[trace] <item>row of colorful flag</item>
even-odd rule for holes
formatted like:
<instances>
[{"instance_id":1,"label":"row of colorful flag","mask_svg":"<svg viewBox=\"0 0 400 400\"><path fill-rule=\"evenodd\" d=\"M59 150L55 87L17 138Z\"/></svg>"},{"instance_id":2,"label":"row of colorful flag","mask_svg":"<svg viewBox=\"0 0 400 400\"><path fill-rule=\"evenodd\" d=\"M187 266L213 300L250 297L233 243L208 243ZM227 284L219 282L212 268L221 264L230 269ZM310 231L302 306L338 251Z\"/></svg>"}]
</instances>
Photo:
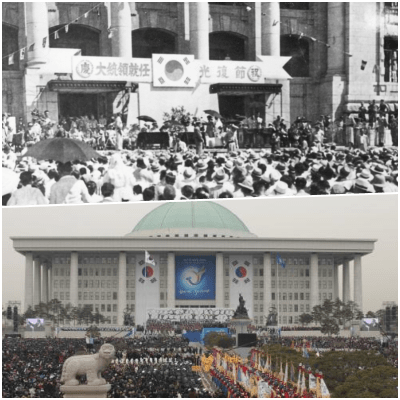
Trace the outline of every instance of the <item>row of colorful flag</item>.
<instances>
[{"instance_id":1,"label":"row of colorful flag","mask_svg":"<svg viewBox=\"0 0 400 400\"><path fill-rule=\"evenodd\" d=\"M65 25L42 39L42 43L38 44L39 43L33 43L18 50L12 53L2 57L3 59L8 58L8 65L13 65L15 60L15 55L19 53L19 60L24 61L25 57L27 51L30 52L34 50L35 46L40 45L44 48L47 46L47 42L50 36L54 34L54 39L59 39L59 34L63 29L67 33L69 32L69 28L71 24L75 23L79 20L84 17L86 20L88 17L90 12L97 11L98 16L100 16L100 12L99 8L102 3L99 3L93 7L80 16L76 18L71 22Z\"/></svg>"}]
</instances>

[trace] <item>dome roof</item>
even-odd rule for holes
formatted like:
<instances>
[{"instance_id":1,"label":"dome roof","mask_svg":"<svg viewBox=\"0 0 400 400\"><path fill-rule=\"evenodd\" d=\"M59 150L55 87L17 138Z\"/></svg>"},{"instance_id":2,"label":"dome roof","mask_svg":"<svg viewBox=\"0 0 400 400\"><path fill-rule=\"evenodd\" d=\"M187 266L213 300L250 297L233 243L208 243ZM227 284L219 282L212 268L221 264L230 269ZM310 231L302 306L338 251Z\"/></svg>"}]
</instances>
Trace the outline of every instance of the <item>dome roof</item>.
<instances>
[{"instance_id":1,"label":"dome roof","mask_svg":"<svg viewBox=\"0 0 400 400\"><path fill-rule=\"evenodd\" d=\"M234 214L223 206L213 202L195 201L191 202L184 202L166 203L155 209L142 218L132 231L126 236L137 237L237 237L254 237L255 235L251 233L243 222Z\"/></svg>"}]
</instances>

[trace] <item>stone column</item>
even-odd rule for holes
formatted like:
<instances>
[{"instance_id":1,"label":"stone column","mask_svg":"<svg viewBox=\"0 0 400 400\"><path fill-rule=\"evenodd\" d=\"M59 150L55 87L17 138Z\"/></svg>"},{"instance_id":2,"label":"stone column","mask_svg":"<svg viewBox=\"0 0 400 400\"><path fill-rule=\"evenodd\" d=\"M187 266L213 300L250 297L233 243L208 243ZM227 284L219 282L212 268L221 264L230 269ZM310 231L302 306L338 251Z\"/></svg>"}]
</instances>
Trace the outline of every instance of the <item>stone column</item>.
<instances>
[{"instance_id":1,"label":"stone column","mask_svg":"<svg viewBox=\"0 0 400 400\"><path fill-rule=\"evenodd\" d=\"M265 254L264 252L264 258L263 262L264 266L264 273L263 277L264 283L264 315L268 316L269 312L269 309L273 303L272 301L271 294L272 290L271 289L271 254L270 252L266 252Z\"/></svg>"},{"instance_id":2,"label":"stone column","mask_svg":"<svg viewBox=\"0 0 400 400\"><path fill-rule=\"evenodd\" d=\"M313 307L318 305L319 303L319 289L318 268L318 255L317 253L313 253L311 254L310 263L310 299L311 301L310 308L312 312Z\"/></svg>"},{"instance_id":3,"label":"stone column","mask_svg":"<svg viewBox=\"0 0 400 400\"><path fill-rule=\"evenodd\" d=\"M344 259L343 266L343 293L342 300L345 304L346 303L350 300L350 268L349 261L348 259Z\"/></svg>"},{"instance_id":4,"label":"stone column","mask_svg":"<svg viewBox=\"0 0 400 400\"><path fill-rule=\"evenodd\" d=\"M345 53L344 55L345 47L345 8L346 4L341 2L328 2L327 4L328 14L327 12L328 20L328 43L330 46L328 49L328 74L343 74L345 71Z\"/></svg>"},{"instance_id":5,"label":"stone column","mask_svg":"<svg viewBox=\"0 0 400 400\"><path fill-rule=\"evenodd\" d=\"M280 56L280 13L280 9L279 2L262 2L261 5L262 21L261 25L262 43L261 47L262 51L262 55L273 56Z\"/></svg>"},{"instance_id":6,"label":"stone column","mask_svg":"<svg viewBox=\"0 0 400 400\"><path fill-rule=\"evenodd\" d=\"M53 266L51 265L48 270L49 276L49 300L52 300L53 298Z\"/></svg>"},{"instance_id":7,"label":"stone column","mask_svg":"<svg viewBox=\"0 0 400 400\"><path fill-rule=\"evenodd\" d=\"M127 291L126 286L126 252L119 252L119 266L118 275L119 279L118 290L118 325L124 325L124 311L127 305L126 295Z\"/></svg>"},{"instance_id":8,"label":"stone column","mask_svg":"<svg viewBox=\"0 0 400 400\"><path fill-rule=\"evenodd\" d=\"M218 252L217 254L216 252L216 308L223 308L224 306L224 273L223 254L222 252Z\"/></svg>"},{"instance_id":9,"label":"stone column","mask_svg":"<svg viewBox=\"0 0 400 400\"><path fill-rule=\"evenodd\" d=\"M29 252L30 253L26 253L25 258L25 291L24 306L25 312L30 306L33 307L33 254Z\"/></svg>"},{"instance_id":10,"label":"stone column","mask_svg":"<svg viewBox=\"0 0 400 400\"><path fill-rule=\"evenodd\" d=\"M40 269L41 267L41 263L39 258L34 259L34 287L33 304L34 306L38 305L41 301L41 273Z\"/></svg>"},{"instance_id":11,"label":"stone column","mask_svg":"<svg viewBox=\"0 0 400 400\"><path fill-rule=\"evenodd\" d=\"M28 67L46 63L49 49L49 39L48 12L46 2L25 2L25 9L27 36L27 42L28 46L34 43L33 51L27 51L28 57ZM47 37L45 45L43 48L43 39Z\"/></svg>"},{"instance_id":12,"label":"stone column","mask_svg":"<svg viewBox=\"0 0 400 400\"><path fill-rule=\"evenodd\" d=\"M361 259L361 255L357 254L354 257L354 301L358 306L361 311L363 310L362 295L362 276Z\"/></svg>"},{"instance_id":13,"label":"stone column","mask_svg":"<svg viewBox=\"0 0 400 400\"><path fill-rule=\"evenodd\" d=\"M334 262L333 271L333 300L336 300L339 296L339 265L336 265L338 264Z\"/></svg>"},{"instance_id":14,"label":"stone column","mask_svg":"<svg viewBox=\"0 0 400 400\"><path fill-rule=\"evenodd\" d=\"M121 57L132 58L132 49L131 8L129 2L111 2L111 9L112 49L112 57Z\"/></svg>"},{"instance_id":15,"label":"stone column","mask_svg":"<svg viewBox=\"0 0 400 400\"><path fill-rule=\"evenodd\" d=\"M78 252L71 252L70 263L70 302L73 308L74 307L78 307Z\"/></svg>"},{"instance_id":16,"label":"stone column","mask_svg":"<svg viewBox=\"0 0 400 400\"><path fill-rule=\"evenodd\" d=\"M169 308L174 308L175 306L175 253L173 252L169 252L168 254L167 265L168 270L167 275L167 297L168 295L167 306Z\"/></svg>"},{"instance_id":17,"label":"stone column","mask_svg":"<svg viewBox=\"0 0 400 400\"><path fill-rule=\"evenodd\" d=\"M41 272L42 278L42 301L46 303L49 301L49 291L48 272L48 265L46 264L42 264L42 268Z\"/></svg>"},{"instance_id":18,"label":"stone column","mask_svg":"<svg viewBox=\"0 0 400 400\"><path fill-rule=\"evenodd\" d=\"M190 20L190 50L196 59L205 60L209 60L209 7L208 2L189 2Z\"/></svg>"}]
</instances>

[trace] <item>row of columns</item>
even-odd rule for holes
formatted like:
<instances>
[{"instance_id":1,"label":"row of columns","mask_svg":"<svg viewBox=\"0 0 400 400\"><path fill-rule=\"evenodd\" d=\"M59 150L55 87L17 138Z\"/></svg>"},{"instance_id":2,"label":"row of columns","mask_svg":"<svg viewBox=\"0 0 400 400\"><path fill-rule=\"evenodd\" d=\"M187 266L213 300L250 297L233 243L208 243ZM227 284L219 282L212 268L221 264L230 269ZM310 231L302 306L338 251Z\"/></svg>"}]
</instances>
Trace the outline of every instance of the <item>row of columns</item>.
<instances>
[{"instance_id":1,"label":"row of columns","mask_svg":"<svg viewBox=\"0 0 400 400\"><path fill-rule=\"evenodd\" d=\"M27 36L29 43L35 43L34 48L28 52L28 64L31 68L36 65L45 63L49 48L49 42L48 37L49 33L48 14L46 2L26 2ZM280 56L280 13L279 2L256 3L255 12L261 11L261 15L257 15L255 25L256 49L261 48L261 55ZM111 40L112 56L132 58L132 39L131 35L132 27L130 2L111 2L109 11L111 15ZM196 59L209 60L209 2L190 2L188 7L184 8L189 11L189 19L190 43L190 51ZM261 46L257 42L257 38L261 38ZM47 39L43 46L43 38Z\"/></svg>"},{"instance_id":2,"label":"row of columns","mask_svg":"<svg viewBox=\"0 0 400 400\"><path fill-rule=\"evenodd\" d=\"M52 297L52 270L46 263L42 263L40 258L34 258L32 253L27 253L25 257L25 308L33 307L41 302L48 302ZM126 271L127 265L126 252L119 252L118 288L118 324L123 325L124 313L127 306L126 295ZM320 303L319 298L318 253L312 253L310 259L310 309ZM175 252L169 252L167 258L167 308L175 308ZM224 308L224 286L223 282L224 276L223 253L219 251L216 255L216 308ZM74 306L78 306L78 252L71 252L70 263L70 303ZM267 251L264 255L264 289L267 294L264 298L264 309L266 314L273 303L269 294L272 292L271 283L271 253ZM362 279L361 256L357 254L354 257L354 301L362 311ZM343 259L343 269L342 300L347 303L350 299L350 259ZM333 271L334 282L333 284L334 298L339 298L338 265L335 265Z\"/></svg>"},{"instance_id":3,"label":"row of columns","mask_svg":"<svg viewBox=\"0 0 400 400\"><path fill-rule=\"evenodd\" d=\"M318 253L312 253L310 259L310 309L319 304L320 304L319 297L318 257ZM361 255L355 253L354 258L354 301L362 311L363 308L362 299L362 278ZM271 253L264 253L264 287L267 294L265 297L264 295L264 309L267 314L270 308L274 302L271 300L271 296L268 294L272 292L271 283ZM342 301L346 303L351 300L350 297L350 260L345 258L343 262L342 291ZM333 289L334 299L339 298L339 276L338 265L334 265L333 274Z\"/></svg>"}]
</instances>

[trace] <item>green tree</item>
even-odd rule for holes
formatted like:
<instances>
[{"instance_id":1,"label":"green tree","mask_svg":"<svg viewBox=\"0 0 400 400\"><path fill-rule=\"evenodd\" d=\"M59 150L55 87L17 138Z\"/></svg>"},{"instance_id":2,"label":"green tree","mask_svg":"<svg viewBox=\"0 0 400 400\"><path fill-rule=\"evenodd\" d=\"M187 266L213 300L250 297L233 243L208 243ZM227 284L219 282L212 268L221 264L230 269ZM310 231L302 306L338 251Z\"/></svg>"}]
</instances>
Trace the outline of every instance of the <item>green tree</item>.
<instances>
[{"instance_id":1,"label":"green tree","mask_svg":"<svg viewBox=\"0 0 400 400\"><path fill-rule=\"evenodd\" d=\"M365 318L376 318L376 313L372 312L373 311L368 311L365 316L367 317Z\"/></svg>"},{"instance_id":2,"label":"green tree","mask_svg":"<svg viewBox=\"0 0 400 400\"><path fill-rule=\"evenodd\" d=\"M347 377L344 383L334 388L333 397L346 398L368 398L372 397L381 398L398 398L397 383L397 369L390 366L378 366L372 369L361 370Z\"/></svg>"},{"instance_id":3,"label":"green tree","mask_svg":"<svg viewBox=\"0 0 400 400\"><path fill-rule=\"evenodd\" d=\"M304 325L308 325L313 322L313 316L310 314L304 313L299 316L299 323Z\"/></svg>"},{"instance_id":4,"label":"green tree","mask_svg":"<svg viewBox=\"0 0 400 400\"><path fill-rule=\"evenodd\" d=\"M322 320L321 327L321 333L324 334L331 336L334 335L338 335L340 331L340 328L338 324L336 319L332 317L327 317Z\"/></svg>"}]
</instances>

